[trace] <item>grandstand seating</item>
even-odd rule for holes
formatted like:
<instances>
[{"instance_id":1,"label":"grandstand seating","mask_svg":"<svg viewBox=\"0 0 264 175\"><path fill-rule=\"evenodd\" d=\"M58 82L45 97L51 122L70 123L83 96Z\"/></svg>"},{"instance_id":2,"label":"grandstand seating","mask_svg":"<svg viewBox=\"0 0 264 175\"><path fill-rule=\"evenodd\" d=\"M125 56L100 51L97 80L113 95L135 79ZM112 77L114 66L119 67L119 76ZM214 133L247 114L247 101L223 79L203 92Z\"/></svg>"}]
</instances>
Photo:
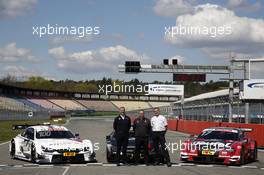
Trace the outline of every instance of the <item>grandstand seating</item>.
<instances>
[{"instance_id":1,"label":"grandstand seating","mask_svg":"<svg viewBox=\"0 0 264 175\"><path fill-rule=\"evenodd\" d=\"M44 108L40 105L32 102L26 98L20 97L11 97L14 99L32 108L32 109L39 110L43 110L46 108Z\"/></svg>"},{"instance_id":2,"label":"grandstand seating","mask_svg":"<svg viewBox=\"0 0 264 175\"><path fill-rule=\"evenodd\" d=\"M96 111L116 111L118 110L116 106L114 105L109 101L104 101L88 100L76 100L80 103L86 107L86 108L95 110Z\"/></svg>"},{"instance_id":3,"label":"grandstand seating","mask_svg":"<svg viewBox=\"0 0 264 175\"><path fill-rule=\"evenodd\" d=\"M51 102L45 99L35 98L30 98L27 100L42 107L50 110L59 111L63 111L63 108L62 108Z\"/></svg>"},{"instance_id":4,"label":"grandstand seating","mask_svg":"<svg viewBox=\"0 0 264 175\"><path fill-rule=\"evenodd\" d=\"M16 100L15 98L4 96L0 96L0 107L1 109L5 109L17 111L29 111L36 110L33 107L28 105L28 104L21 101Z\"/></svg>"},{"instance_id":5,"label":"grandstand seating","mask_svg":"<svg viewBox=\"0 0 264 175\"><path fill-rule=\"evenodd\" d=\"M66 110L86 110L86 108L77 102L73 100L65 99L47 99L51 102Z\"/></svg>"},{"instance_id":6,"label":"grandstand seating","mask_svg":"<svg viewBox=\"0 0 264 175\"><path fill-rule=\"evenodd\" d=\"M152 107L147 103L149 102L139 101L112 101L113 104L118 107L124 106L128 112L129 111L141 109L145 109L150 108Z\"/></svg>"},{"instance_id":7,"label":"grandstand seating","mask_svg":"<svg viewBox=\"0 0 264 175\"><path fill-rule=\"evenodd\" d=\"M149 102L149 105L154 108L155 107L169 106L171 104L168 102Z\"/></svg>"}]
</instances>

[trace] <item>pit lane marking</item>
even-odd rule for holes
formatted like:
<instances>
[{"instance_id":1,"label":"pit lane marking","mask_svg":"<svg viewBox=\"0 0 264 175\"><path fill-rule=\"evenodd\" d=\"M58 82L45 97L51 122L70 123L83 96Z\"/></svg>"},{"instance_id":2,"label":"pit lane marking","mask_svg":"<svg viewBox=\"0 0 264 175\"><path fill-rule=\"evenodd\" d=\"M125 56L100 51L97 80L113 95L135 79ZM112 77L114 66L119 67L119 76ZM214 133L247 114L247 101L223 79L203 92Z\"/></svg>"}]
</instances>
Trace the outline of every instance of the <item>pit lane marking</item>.
<instances>
[{"instance_id":1,"label":"pit lane marking","mask_svg":"<svg viewBox=\"0 0 264 175\"><path fill-rule=\"evenodd\" d=\"M69 167L64 167L65 169L62 174L62 175L66 175L66 174L68 171L70 167L68 166Z\"/></svg>"}]
</instances>

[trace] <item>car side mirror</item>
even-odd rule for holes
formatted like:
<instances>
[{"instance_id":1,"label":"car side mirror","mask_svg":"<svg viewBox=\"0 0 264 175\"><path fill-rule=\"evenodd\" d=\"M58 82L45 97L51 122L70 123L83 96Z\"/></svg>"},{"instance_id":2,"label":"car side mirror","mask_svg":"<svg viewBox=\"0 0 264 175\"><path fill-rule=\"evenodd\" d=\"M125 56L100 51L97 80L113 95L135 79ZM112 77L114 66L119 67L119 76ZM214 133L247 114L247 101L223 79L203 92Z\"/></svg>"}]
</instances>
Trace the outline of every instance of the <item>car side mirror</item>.
<instances>
[{"instance_id":1,"label":"car side mirror","mask_svg":"<svg viewBox=\"0 0 264 175\"><path fill-rule=\"evenodd\" d=\"M79 137L80 136L79 133L75 133L75 137Z\"/></svg>"}]
</instances>

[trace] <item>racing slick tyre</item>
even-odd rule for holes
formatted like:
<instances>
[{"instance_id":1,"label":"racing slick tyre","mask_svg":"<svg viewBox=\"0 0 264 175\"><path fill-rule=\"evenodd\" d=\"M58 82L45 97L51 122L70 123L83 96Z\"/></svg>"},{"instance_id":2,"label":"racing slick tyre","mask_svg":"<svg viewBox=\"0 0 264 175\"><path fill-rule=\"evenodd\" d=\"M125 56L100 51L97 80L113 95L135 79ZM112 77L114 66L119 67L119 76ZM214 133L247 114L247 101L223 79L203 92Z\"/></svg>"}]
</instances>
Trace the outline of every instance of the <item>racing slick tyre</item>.
<instances>
[{"instance_id":1,"label":"racing slick tyre","mask_svg":"<svg viewBox=\"0 0 264 175\"><path fill-rule=\"evenodd\" d=\"M36 163L36 149L34 144L32 144L31 149L31 161L32 163Z\"/></svg>"},{"instance_id":2,"label":"racing slick tyre","mask_svg":"<svg viewBox=\"0 0 264 175\"><path fill-rule=\"evenodd\" d=\"M15 142L13 139L11 142L10 155L11 159L15 159Z\"/></svg>"},{"instance_id":3,"label":"racing slick tyre","mask_svg":"<svg viewBox=\"0 0 264 175\"><path fill-rule=\"evenodd\" d=\"M257 161L258 153L257 146L256 142L255 144L254 151L253 149L251 154L252 156L251 161L253 162Z\"/></svg>"},{"instance_id":4,"label":"racing slick tyre","mask_svg":"<svg viewBox=\"0 0 264 175\"><path fill-rule=\"evenodd\" d=\"M114 157L107 149L106 152L107 156L106 154L107 162L109 163L113 163L114 161Z\"/></svg>"},{"instance_id":5,"label":"racing slick tyre","mask_svg":"<svg viewBox=\"0 0 264 175\"><path fill-rule=\"evenodd\" d=\"M245 163L245 151L244 147L242 147L240 155L240 164L238 165L244 165Z\"/></svg>"}]
</instances>

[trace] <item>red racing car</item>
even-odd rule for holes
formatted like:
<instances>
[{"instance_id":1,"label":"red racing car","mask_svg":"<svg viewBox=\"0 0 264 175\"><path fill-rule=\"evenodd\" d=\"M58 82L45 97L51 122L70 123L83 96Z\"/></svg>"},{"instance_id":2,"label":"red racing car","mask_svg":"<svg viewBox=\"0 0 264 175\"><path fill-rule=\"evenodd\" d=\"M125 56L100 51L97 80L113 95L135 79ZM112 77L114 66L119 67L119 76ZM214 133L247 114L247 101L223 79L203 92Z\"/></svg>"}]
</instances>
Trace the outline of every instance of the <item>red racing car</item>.
<instances>
[{"instance_id":1,"label":"red racing car","mask_svg":"<svg viewBox=\"0 0 264 175\"><path fill-rule=\"evenodd\" d=\"M256 141L246 136L246 132L251 132L253 129L241 128L217 127L209 128L203 130L201 134L186 141L184 143L181 150L180 155L182 161L191 162L210 162L227 164L240 165L244 164L250 161L256 161L257 157L257 145Z\"/></svg>"}]
</instances>

